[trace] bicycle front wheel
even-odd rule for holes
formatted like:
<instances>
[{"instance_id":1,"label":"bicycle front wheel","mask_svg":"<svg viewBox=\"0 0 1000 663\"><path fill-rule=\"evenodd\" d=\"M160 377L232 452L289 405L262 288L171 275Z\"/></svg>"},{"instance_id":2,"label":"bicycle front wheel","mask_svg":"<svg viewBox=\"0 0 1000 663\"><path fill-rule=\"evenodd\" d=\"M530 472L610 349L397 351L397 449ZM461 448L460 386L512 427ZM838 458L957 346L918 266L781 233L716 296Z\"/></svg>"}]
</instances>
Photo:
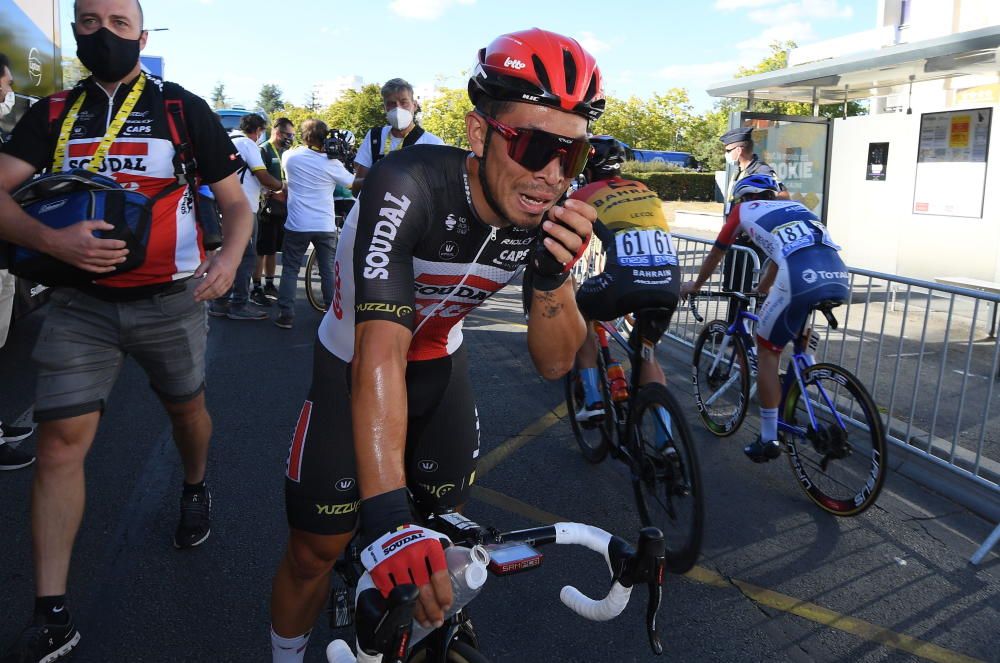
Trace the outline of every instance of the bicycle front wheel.
<instances>
[{"instance_id":1,"label":"bicycle front wheel","mask_svg":"<svg viewBox=\"0 0 1000 663\"><path fill-rule=\"evenodd\" d=\"M565 392L568 418L575 438L585 459L592 463L599 463L604 459L608 452L613 432L614 414L608 390L603 357L598 352L598 377L604 403L604 412L603 421L577 422L576 414L585 405L584 391L579 370L575 367L565 376Z\"/></svg>"},{"instance_id":2,"label":"bicycle front wheel","mask_svg":"<svg viewBox=\"0 0 1000 663\"><path fill-rule=\"evenodd\" d=\"M312 307L317 311L322 312L326 311L326 304L323 297L321 276L318 263L318 253L314 248L307 260L305 270L306 274L305 281L307 299Z\"/></svg>"},{"instance_id":3,"label":"bicycle front wheel","mask_svg":"<svg viewBox=\"0 0 1000 663\"><path fill-rule=\"evenodd\" d=\"M644 525L657 527L663 531L666 547L666 567L673 573L685 573L693 567L700 552L702 538L704 510L700 472L689 427L677 402L664 385L649 383L640 388L630 415L631 449L639 466L639 476L633 480L640 517Z\"/></svg>"},{"instance_id":4,"label":"bicycle front wheel","mask_svg":"<svg viewBox=\"0 0 1000 663\"><path fill-rule=\"evenodd\" d=\"M801 383L793 381L785 400L782 412L784 423L794 430L784 429L783 435L792 469L806 495L822 509L837 516L852 516L861 513L875 502L883 485L887 469L887 452L884 429L880 414L864 386L850 372L836 365L820 363L809 367L803 373Z\"/></svg>"},{"instance_id":5,"label":"bicycle front wheel","mask_svg":"<svg viewBox=\"0 0 1000 663\"><path fill-rule=\"evenodd\" d=\"M692 372L696 404L699 414L709 431L719 437L730 436L739 429L745 417L749 400L750 376L747 351L740 337L727 334L728 324L721 320L714 320L706 325L699 335L694 348Z\"/></svg>"}]
</instances>

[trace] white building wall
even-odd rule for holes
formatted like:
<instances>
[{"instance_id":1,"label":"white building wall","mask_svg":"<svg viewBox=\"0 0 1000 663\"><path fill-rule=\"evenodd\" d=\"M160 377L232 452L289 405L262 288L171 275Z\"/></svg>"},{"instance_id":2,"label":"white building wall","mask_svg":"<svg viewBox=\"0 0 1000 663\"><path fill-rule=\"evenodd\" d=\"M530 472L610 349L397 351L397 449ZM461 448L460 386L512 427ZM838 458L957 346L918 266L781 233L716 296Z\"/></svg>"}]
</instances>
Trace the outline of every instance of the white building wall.
<instances>
[{"instance_id":1,"label":"white building wall","mask_svg":"<svg viewBox=\"0 0 1000 663\"><path fill-rule=\"evenodd\" d=\"M1000 282L1000 130L1000 106L994 107L982 219L912 214L920 118L920 114L886 114L838 119L834 121L827 222L833 238L844 247L843 257L849 266L931 280L944 276L960 276ZM865 180L869 142L889 142L889 154L885 182Z\"/></svg>"}]
</instances>

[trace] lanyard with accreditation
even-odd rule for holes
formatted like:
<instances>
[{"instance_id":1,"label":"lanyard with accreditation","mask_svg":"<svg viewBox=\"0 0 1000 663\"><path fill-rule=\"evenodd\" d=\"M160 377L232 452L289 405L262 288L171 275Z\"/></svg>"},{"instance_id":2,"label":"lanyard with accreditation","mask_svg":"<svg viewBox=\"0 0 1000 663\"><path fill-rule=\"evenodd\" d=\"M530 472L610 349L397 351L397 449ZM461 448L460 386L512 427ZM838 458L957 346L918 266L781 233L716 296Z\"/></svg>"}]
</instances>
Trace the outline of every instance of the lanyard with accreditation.
<instances>
[{"instance_id":1,"label":"lanyard with accreditation","mask_svg":"<svg viewBox=\"0 0 1000 663\"><path fill-rule=\"evenodd\" d=\"M96 173L100 170L111 146L120 133L127 119L135 107L145 87L146 77L144 73L140 73L139 77L120 108L112 120L90 161L86 166L85 170ZM63 122L53 157L53 164L57 163L61 157L65 156L70 134L86 96L84 91L75 102Z\"/></svg>"}]
</instances>

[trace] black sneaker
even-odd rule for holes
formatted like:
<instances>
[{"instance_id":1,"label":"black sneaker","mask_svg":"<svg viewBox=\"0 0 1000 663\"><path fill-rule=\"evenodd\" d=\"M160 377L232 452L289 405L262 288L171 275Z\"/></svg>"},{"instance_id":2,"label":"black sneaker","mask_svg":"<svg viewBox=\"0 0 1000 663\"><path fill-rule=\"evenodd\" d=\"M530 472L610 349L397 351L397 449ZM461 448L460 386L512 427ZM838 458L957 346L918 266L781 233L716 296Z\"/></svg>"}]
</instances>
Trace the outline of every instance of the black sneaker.
<instances>
[{"instance_id":1,"label":"black sneaker","mask_svg":"<svg viewBox=\"0 0 1000 663\"><path fill-rule=\"evenodd\" d=\"M266 307L272 306L272 301L265 294L261 287L255 287L249 295L249 301L257 306Z\"/></svg>"},{"instance_id":2,"label":"black sneaker","mask_svg":"<svg viewBox=\"0 0 1000 663\"><path fill-rule=\"evenodd\" d=\"M0 423L0 441L7 442L15 442L20 441L30 436L34 431L34 427L15 426L8 424L4 424Z\"/></svg>"},{"instance_id":3,"label":"black sneaker","mask_svg":"<svg viewBox=\"0 0 1000 663\"><path fill-rule=\"evenodd\" d=\"M263 292L265 296L272 300L278 300L278 290L276 286L272 283L266 283L263 287Z\"/></svg>"},{"instance_id":4,"label":"black sneaker","mask_svg":"<svg viewBox=\"0 0 1000 663\"><path fill-rule=\"evenodd\" d=\"M5 654L2 663L50 663L70 653L80 643L80 634L71 621L65 625L46 624L44 618L36 616L32 624L25 629L14 644Z\"/></svg>"},{"instance_id":5,"label":"black sneaker","mask_svg":"<svg viewBox=\"0 0 1000 663\"><path fill-rule=\"evenodd\" d=\"M0 446L0 471L17 470L29 466L35 462L35 457L31 454L14 447L7 443L2 443Z\"/></svg>"},{"instance_id":6,"label":"black sneaker","mask_svg":"<svg viewBox=\"0 0 1000 663\"><path fill-rule=\"evenodd\" d=\"M776 458L781 455L781 445L779 441L775 440L764 442L759 436L754 442L744 447L744 453L751 460L756 463L763 463Z\"/></svg>"},{"instance_id":7,"label":"black sneaker","mask_svg":"<svg viewBox=\"0 0 1000 663\"><path fill-rule=\"evenodd\" d=\"M206 487L203 491L190 493L182 493L180 520L174 538L174 546L178 549L184 549L196 547L206 541L211 532L210 522L211 504L211 493Z\"/></svg>"},{"instance_id":8,"label":"black sneaker","mask_svg":"<svg viewBox=\"0 0 1000 663\"><path fill-rule=\"evenodd\" d=\"M291 329L294 323L294 319L292 316L285 314L281 314L274 320L274 324L279 327L285 329Z\"/></svg>"}]
</instances>

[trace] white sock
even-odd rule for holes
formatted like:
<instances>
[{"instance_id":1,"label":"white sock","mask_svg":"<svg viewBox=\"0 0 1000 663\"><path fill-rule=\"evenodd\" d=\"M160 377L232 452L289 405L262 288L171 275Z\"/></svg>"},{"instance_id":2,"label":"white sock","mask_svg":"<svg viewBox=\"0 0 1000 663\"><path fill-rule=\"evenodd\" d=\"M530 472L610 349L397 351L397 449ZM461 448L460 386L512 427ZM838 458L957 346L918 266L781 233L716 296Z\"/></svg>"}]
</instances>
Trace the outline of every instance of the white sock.
<instances>
[{"instance_id":1,"label":"white sock","mask_svg":"<svg viewBox=\"0 0 1000 663\"><path fill-rule=\"evenodd\" d=\"M759 408L761 424L761 438L766 442L777 440L777 408L764 408Z\"/></svg>"},{"instance_id":2,"label":"white sock","mask_svg":"<svg viewBox=\"0 0 1000 663\"><path fill-rule=\"evenodd\" d=\"M285 638L276 634L272 626L271 630L272 658L272 663L303 663L304 659L304 654L311 632L310 631L302 635L291 638Z\"/></svg>"}]
</instances>

